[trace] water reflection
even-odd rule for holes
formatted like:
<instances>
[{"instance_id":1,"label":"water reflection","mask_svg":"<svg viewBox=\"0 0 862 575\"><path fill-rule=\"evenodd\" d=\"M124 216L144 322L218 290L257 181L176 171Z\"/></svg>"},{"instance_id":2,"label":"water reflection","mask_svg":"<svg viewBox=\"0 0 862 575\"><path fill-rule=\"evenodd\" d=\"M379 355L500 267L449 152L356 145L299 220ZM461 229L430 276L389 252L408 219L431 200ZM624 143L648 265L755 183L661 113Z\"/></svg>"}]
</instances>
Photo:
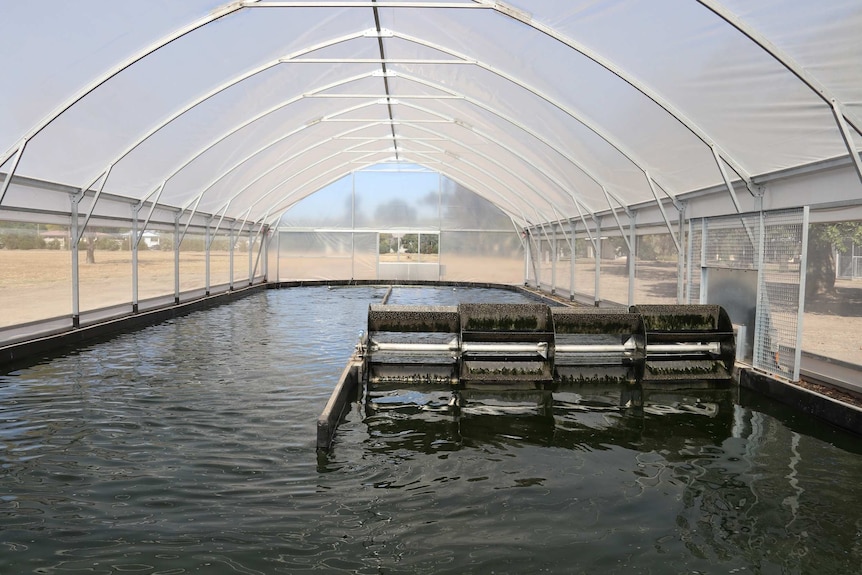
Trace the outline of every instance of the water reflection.
<instances>
[{"instance_id":1,"label":"water reflection","mask_svg":"<svg viewBox=\"0 0 862 575\"><path fill-rule=\"evenodd\" d=\"M422 454L502 444L516 445L522 444L569 449L602 449L608 444L651 449L666 449L674 444L674 437L685 437L687 442L698 440L714 444L730 436L734 422L733 392L726 389L696 389L674 392L623 384L602 386L588 385L567 387L556 391L526 391L492 392L469 390L449 391L424 387L368 392L365 398L363 423L367 428L369 447L376 450L412 450ZM694 421L695 417L708 418L710 422Z\"/></svg>"}]
</instances>

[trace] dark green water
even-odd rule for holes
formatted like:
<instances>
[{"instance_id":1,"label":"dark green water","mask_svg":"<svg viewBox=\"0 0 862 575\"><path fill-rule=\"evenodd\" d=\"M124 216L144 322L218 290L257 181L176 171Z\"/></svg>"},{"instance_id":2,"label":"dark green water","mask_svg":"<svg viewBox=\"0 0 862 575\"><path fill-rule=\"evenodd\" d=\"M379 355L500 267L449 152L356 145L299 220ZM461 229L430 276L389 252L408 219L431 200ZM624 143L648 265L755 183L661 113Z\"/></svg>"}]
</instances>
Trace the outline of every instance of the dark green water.
<instances>
[{"instance_id":1,"label":"dark green water","mask_svg":"<svg viewBox=\"0 0 862 575\"><path fill-rule=\"evenodd\" d=\"M268 292L116 338L0 377L0 574L368 573L859 573L862 569L862 442L763 399L729 392L648 393L645 409L622 408L618 388L579 388L556 394L553 405L540 406L529 394L516 398L473 397L455 416L444 393L419 391L381 394L355 406L340 429L332 452L318 456L315 451L315 423L364 323L368 303L380 301L383 288L303 288ZM449 303L519 297L509 292L396 288L391 303Z\"/></svg>"}]
</instances>

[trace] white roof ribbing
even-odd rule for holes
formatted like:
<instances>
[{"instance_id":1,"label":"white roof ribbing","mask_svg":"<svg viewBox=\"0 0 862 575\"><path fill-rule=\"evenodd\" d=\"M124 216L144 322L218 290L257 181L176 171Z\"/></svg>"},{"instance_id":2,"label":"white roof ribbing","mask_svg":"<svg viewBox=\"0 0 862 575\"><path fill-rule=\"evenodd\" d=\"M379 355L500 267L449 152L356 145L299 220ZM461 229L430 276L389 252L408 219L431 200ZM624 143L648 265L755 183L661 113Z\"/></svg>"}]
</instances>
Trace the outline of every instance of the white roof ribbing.
<instances>
[{"instance_id":1,"label":"white roof ribbing","mask_svg":"<svg viewBox=\"0 0 862 575\"><path fill-rule=\"evenodd\" d=\"M419 163L462 182L501 207L522 225L650 202L724 184L850 155L862 173L857 149L862 118L862 35L862 7L857 0L759 0L613 0L307 1L175 2L81 0L7 4L0 33L5 88L0 94L0 171L77 188L91 188L138 201L158 195L160 203L201 212L271 222L294 202L361 166L392 160Z\"/></svg>"}]
</instances>

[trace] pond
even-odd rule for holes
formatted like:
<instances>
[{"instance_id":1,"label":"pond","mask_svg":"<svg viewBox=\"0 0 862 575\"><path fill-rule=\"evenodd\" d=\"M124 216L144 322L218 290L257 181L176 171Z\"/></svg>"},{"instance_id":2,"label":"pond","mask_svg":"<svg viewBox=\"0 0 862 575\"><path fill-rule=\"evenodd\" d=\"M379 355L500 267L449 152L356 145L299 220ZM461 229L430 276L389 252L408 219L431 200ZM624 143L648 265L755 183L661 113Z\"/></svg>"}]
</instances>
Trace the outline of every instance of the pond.
<instances>
[{"instance_id":1,"label":"pond","mask_svg":"<svg viewBox=\"0 0 862 575\"><path fill-rule=\"evenodd\" d=\"M285 573L857 573L862 566L862 446L858 439L759 397L731 390L646 391L644 408L627 408L619 387L584 386L555 392L552 406L526 394L514 397L475 396L454 415L446 393L418 389L380 394L353 405L328 454L315 451L316 421L364 326L368 303L380 303L386 288L323 286L264 291L220 307L194 313L0 375L0 573L86 574ZM389 303L450 305L463 301L525 301L523 295L498 289L396 288Z\"/></svg>"}]
</instances>

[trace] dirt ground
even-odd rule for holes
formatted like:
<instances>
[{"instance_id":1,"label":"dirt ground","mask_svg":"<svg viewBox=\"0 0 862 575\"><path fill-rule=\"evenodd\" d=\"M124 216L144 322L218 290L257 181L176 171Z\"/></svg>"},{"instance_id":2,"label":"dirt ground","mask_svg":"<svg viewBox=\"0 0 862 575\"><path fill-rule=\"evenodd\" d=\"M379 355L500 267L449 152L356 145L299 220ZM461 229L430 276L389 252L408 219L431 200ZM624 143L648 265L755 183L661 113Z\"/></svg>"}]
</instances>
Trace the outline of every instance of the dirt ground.
<instances>
[{"instance_id":1,"label":"dirt ground","mask_svg":"<svg viewBox=\"0 0 862 575\"><path fill-rule=\"evenodd\" d=\"M71 275L71 257L69 251L51 250L0 250L0 328L44 319L70 315L72 304ZM132 299L132 253L119 251L96 251L94 264L86 264L86 252L80 252L80 312L129 303ZM139 251L139 300L174 294L174 262L173 251ZM185 291L204 287L206 268L205 255L201 252L182 252L180 264L180 290ZM211 286L230 282L228 252L213 252L210 259ZM235 258L235 281L248 278L247 254Z\"/></svg>"},{"instance_id":2,"label":"dirt ground","mask_svg":"<svg viewBox=\"0 0 862 575\"><path fill-rule=\"evenodd\" d=\"M0 328L71 314L70 252L54 250L0 250ZM803 350L852 363L862 363L862 281L838 281L835 292L805 303ZM94 264L85 264L85 253L80 253L80 309L84 311L128 303L132 298L131 252L96 251ZM523 263L509 258L452 257L441 257L442 275L445 280L520 283L523 277ZM324 262L317 258L282 258L278 264L282 279L326 279L350 277L361 279L376 279L377 261L353 262L347 258ZM139 299L170 295L174 290L174 270L173 251L140 251ZM640 262L634 301L675 302L676 284L676 264ZM184 291L203 287L205 283L205 260L203 252L181 252L180 289ZM627 274L618 263L603 264L601 291L608 300L627 301ZM211 255L211 285L227 284L230 280L228 252L216 252ZM576 290L590 294L594 287L593 262L586 260L576 265ZM234 279L240 281L248 278L247 253L236 253ZM568 295L570 277L567 265L559 265L557 275L558 293ZM550 281L550 271L547 267L540 272L543 284Z\"/></svg>"}]
</instances>

